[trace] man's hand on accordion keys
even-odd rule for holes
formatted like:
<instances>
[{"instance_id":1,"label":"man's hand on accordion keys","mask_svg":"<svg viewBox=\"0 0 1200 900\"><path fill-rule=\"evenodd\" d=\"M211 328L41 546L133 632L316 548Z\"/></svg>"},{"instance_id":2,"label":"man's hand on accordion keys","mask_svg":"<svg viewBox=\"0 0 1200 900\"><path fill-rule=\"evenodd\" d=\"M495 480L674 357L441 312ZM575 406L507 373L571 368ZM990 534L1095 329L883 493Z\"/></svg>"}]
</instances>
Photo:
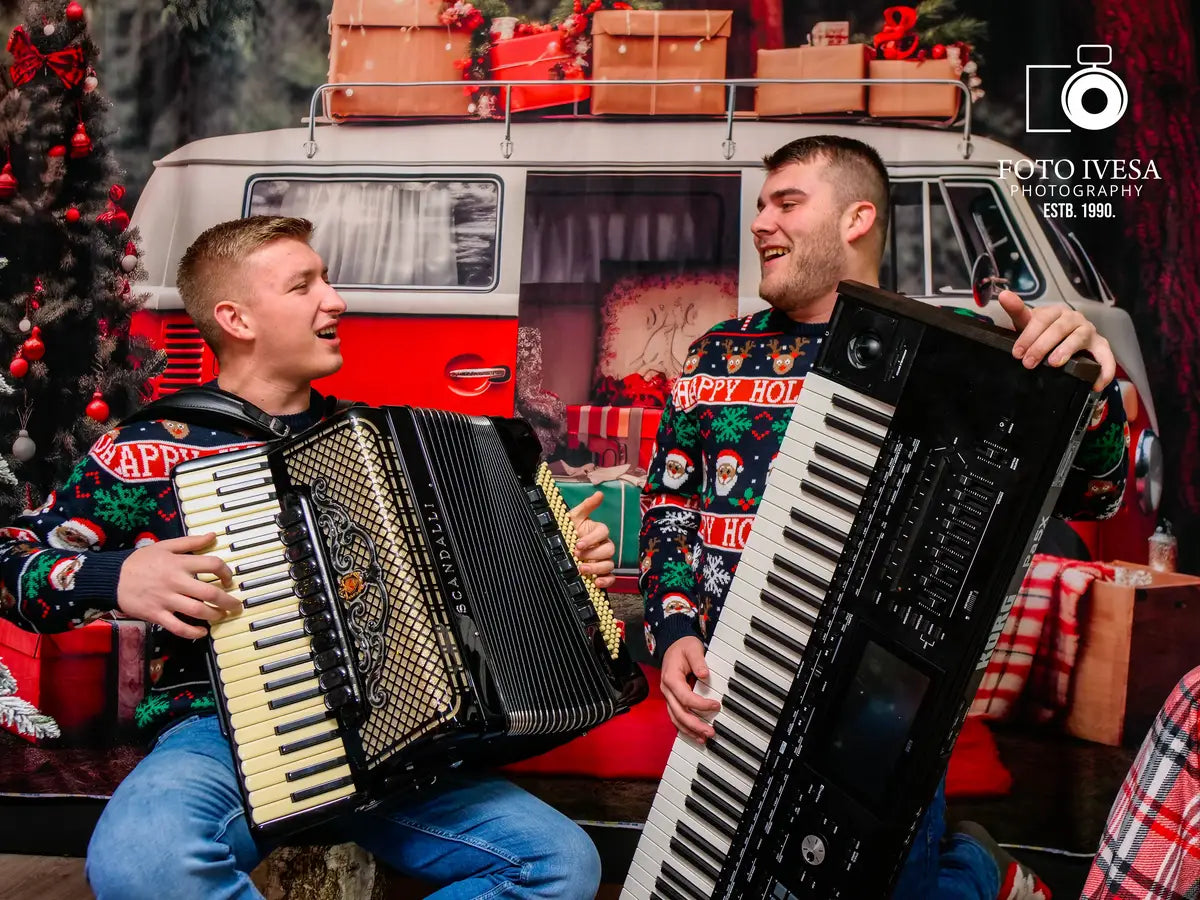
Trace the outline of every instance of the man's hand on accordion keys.
<instances>
[{"instance_id":1,"label":"man's hand on accordion keys","mask_svg":"<svg viewBox=\"0 0 1200 900\"><path fill-rule=\"evenodd\" d=\"M217 556L193 555L214 543L215 534L201 534L160 541L133 551L121 566L117 594L117 607L128 616L161 626L172 633L185 638L204 638L208 629L184 621L181 616L204 622L215 622L242 609L242 603L221 588L233 586L233 575L227 565Z\"/></svg>"},{"instance_id":2,"label":"man's hand on accordion keys","mask_svg":"<svg viewBox=\"0 0 1200 900\"><path fill-rule=\"evenodd\" d=\"M1086 352L1101 366L1101 373L1092 389L1100 392L1114 379L1116 371L1116 362L1109 343L1081 313L1063 304L1049 305L1031 309L1014 291L1006 290L999 294L998 301L1011 318L1015 329L1020 332L1013 353L1014 357L1022 360L1025 366L1032 369L1045 359L1050 366L1057 367L1064 365L1075 353Z\"/></svg>"},{"instance_id":3,"label":"man's hand on accordion keys","mask_svg":"<svg viewBox=\"0 0 1200 900\"><path fill-rule=\"evenodd\" d=\"M605 590L616 581L612 574L614 568L615 544L610 538L608 526L589 517L599 508L603 499L602 492L595 492L568 512L579 537L574 553L580 574L595 576L596 586Z\"/></svg>"}]
</instances>

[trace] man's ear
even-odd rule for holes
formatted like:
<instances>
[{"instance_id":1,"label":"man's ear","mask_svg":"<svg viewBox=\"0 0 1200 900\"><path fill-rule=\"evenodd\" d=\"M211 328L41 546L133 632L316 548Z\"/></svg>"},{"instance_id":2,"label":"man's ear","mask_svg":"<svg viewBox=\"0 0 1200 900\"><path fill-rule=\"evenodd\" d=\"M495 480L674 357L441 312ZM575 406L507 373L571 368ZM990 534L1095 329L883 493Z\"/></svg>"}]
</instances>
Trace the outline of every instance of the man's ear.
<instances>
[{"instance_id":1,"label":"man's ear","mask_svg":"<svg viewBox=\"0 0 1200 900\"><path fill-rule=\"evenodd\" d=\"M869 201L861 200L853 203L847 208L843 218L843 231L846 241L851 244L867 235L875 224L877 213L875 205Z\"/></svg>"},{"instance_id":2,"label":"man's ear","mask_svg":"<svg viewBox=\"0 0 1200 900\"><path fill-rule=\"evenodd\" d=\"M216 303L213 309L213 318L222 331L236 340L246 341L253 340L255 336L253 323L243 305L231 300L221 300Z\"/></svg>"}]
</instances>

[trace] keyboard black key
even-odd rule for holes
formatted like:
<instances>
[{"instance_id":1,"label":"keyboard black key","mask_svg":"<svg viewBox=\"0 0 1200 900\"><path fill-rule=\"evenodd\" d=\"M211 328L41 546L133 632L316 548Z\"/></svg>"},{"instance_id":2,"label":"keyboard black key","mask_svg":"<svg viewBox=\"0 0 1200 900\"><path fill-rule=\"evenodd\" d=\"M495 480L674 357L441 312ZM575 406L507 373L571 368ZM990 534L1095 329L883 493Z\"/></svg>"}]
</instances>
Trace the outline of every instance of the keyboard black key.
<instances>
[{"instance_id":1,"label":"keyboard black key","mask_svg":"<svg viewBox=\"0 0 1200 900\"><path fill-rule=\"evenodd\" d=\"M813 446L814 454L864 476L868 478L873 474L873 467L841 452L835 448L816 442Z\"/></svg>"},{"instance_id":2,"label":"keyboard black key","mask_svg":"<svg viewBox=\"0 0 1200 900\"><path fill-rule=\"evenodd\" d=\"M833 406L850 412L861 418L884 427L890 427L892 417L888 414L841 395L834 394L831 400Z\"/></svg>"}]
</instances>

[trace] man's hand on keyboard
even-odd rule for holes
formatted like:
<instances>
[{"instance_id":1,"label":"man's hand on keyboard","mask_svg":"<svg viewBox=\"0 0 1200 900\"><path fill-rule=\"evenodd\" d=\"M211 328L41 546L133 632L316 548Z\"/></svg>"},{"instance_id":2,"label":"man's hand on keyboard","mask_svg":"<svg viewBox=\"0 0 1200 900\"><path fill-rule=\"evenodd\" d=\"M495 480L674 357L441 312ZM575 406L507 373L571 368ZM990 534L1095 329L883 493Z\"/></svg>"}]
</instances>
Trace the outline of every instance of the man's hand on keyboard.
<instances>
[{"instance_id":1,"label":"man's hand on keyboard","mask_svg":"<svg viewBox=\"0 0 1200 900\"><path fill-rule=\"evenodd\" d=\"M713 727L694 713L714 713L721 706L716 700L700 696L693 691L689 676L702 680L707 679L709 674L702 641L693 635L677 639L665 652L661 670L661 686L672 722L680 732L702 743L715 734Z\"/></svg>"},{"instance_id":2,"label":"man's hand on keyboard","mask_svg":"<svg viewBox=\"0 0 1200 900\"><path fill-rule=\"evenodd\" d=\"M241 610L242 604L215 582L200 580L197 576L204 574L214 575L226 588L233 585L232 572L218 556L192 555L212 544L215 535L207 534L168 539L137 549L126 559L121 568L117 593L117 607L128 616L159 625L183 638L201 638L207 635L207 629L184 622L179 615L209 622L219 621L227 614Z\"/></svg>"},{"instance_id":3,"label":"man's hand on keyboard","mask_svg":"<svg viewBox=\"0 0 1200 900\"><path fill-rule=\"evenodd\" d=\"M611 574L614 568L615 544L610 538L608 526L589 517L600 506L604 495L597 491L570 510L568 514L574 524L579 538L575 550L579 570L582 575L594 575L597 588L606 589L614 583L615 579Z\"/></svg>"},{"instance_id":4,"label":"man's hand on keyboard","mask_svg":"<svg viewBox=\"0 0 1200 900\"><path fill-rule=\"evenodd\" d=\"M1082 351L1090 354L1101 367L1101 373L1092 388L1097 391L1103 390L1115 377L1116 362L1109 343L1081 313L1063 304L1050 305L1031 310L1015 292L1006 290L999 294L998 301L1011 318L1015 329L1020 332L1012 354L1028 368L1033 368L1045 359L1049 365L1056 367L1064 365L1074 354Z\"/></svg>"}]
</instances>

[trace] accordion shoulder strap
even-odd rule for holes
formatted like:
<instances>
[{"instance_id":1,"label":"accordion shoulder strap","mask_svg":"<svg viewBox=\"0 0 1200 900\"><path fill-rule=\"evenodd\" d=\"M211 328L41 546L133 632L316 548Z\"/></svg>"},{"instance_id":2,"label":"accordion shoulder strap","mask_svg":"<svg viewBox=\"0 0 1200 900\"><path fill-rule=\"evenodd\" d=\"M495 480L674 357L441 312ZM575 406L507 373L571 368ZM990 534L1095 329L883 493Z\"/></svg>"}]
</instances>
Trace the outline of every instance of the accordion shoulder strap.
<instances>
[{"instance_id":1,"label":"accordion shoulder strap","mask_svg":"<svg viewBox=\"0 0 1200 900\"><path fill-rule=\"evenodd\" d=\"M222 390L205 386L197 386L184 389L157 399L123 420L122 425L135 422L171 419L202 427L209 427L266 440L288 437L290 428L278 418L267 413L248 401ZM331 397L325 397L323 415L328 416L350 405Z\"/></svg>"}]
</instances>

